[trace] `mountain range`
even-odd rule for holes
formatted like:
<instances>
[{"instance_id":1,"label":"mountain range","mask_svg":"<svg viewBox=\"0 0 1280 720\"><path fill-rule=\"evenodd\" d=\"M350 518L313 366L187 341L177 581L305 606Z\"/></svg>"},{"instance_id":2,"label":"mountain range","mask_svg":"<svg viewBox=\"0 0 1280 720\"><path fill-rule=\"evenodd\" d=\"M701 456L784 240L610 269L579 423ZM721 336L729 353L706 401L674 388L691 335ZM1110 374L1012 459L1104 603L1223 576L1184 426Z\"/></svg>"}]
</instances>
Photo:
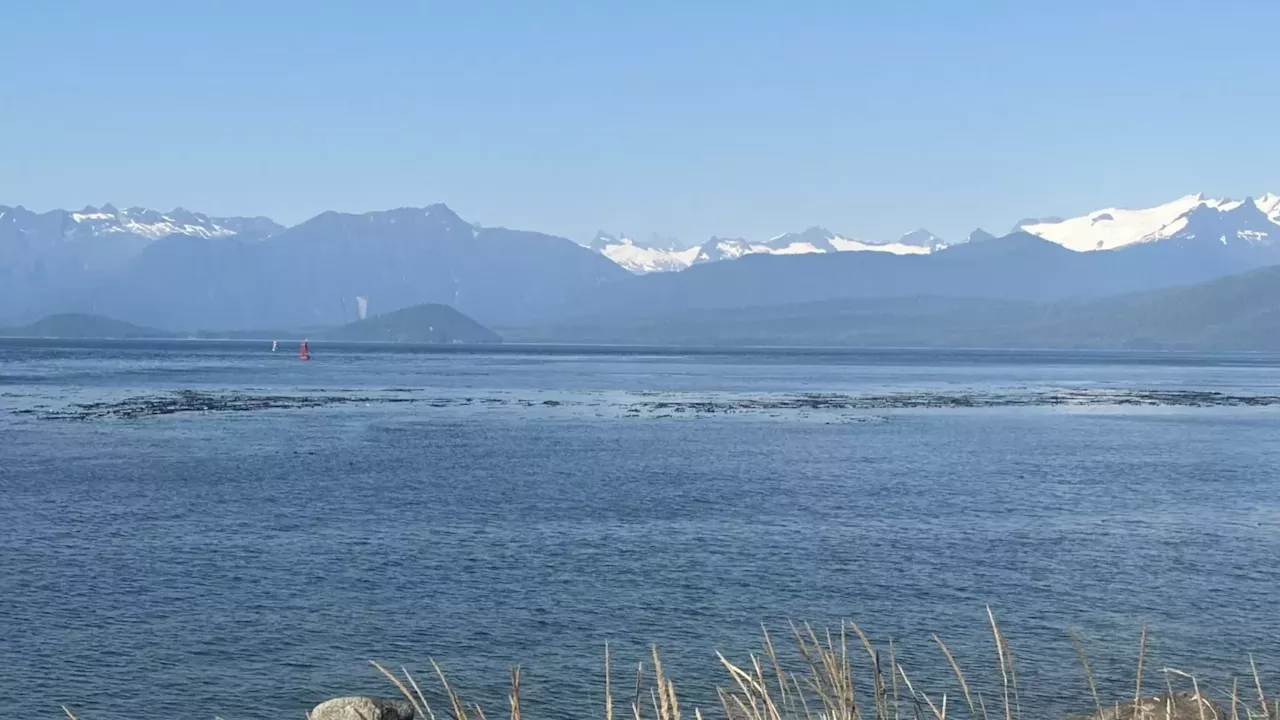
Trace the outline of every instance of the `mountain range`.
<instances>
[{"instance_id":1,"label":"mountain range","mask_svg":"<svg viewBox=\"0 0 1280 720\"><path fill-rule=\"evenodd\" d=\"M327 212L288 228L264 218L208 216L180 209L167 212L109 206L40 213L0 205L0 324L17 325L54 313L93 313L170 331L232 331L268 327L335 326L425 303L449 305L491 327L564 327L572 323L627 325L636 319L836 302L930 297L1033 303L1073 302L1197 283L1280 263L1280 196L1227 200L1191 195L1143 211L1108 208L1072 218L1026 219L1001 238L977 229L962 241L949 243L922 229L890 242L860 241L817 227L764 240L713 238L689 249L663 239L644 243L602 233L588 246L543 233L475 226L442 204L356 214Z\"/></svg>"},{"instance_id":2,"label":"mountain range","mask_svg":"<svg viewBox=\"0 0 1280 720\"><path fill-rule=\"evenodd\" d=\"M1183 229L1160 242L1137 242L1109 251L1078 252L1024 231L980 242L969 242L920 255L862 252L745 257L737 261L696 265L679 273L654 273L594 290L574 303L578 316L632 317L745 306L769 306L850 298L936 296L1038 301L1042 302L1099 297L1193 283L1280 263L1280 226L1273 223L1251 202L1224 210L1201 206L1188 212Z\"/></svg>"},{"instance_id":3,"label":"mountain range","mask_svg":"<svg viewBox=\"0 0 1280 720\"><path fill-rule=\"evenodd\" d=\"M1193 215L1208 217L1208 211L1215 210L1229 218L1241 218L1254 223L1253 230L1268 233L1276 223L1280 223L1280 195L1268 193L1256 199L1235 200L1208 198L1201 194L1183 196L1171 202L1151 208L1138 210L1107 208L1069 219L1052 219L1024 221L1014 228L1041 237L1076 251L1112 250L1140 243L1150 243L1186 235ZM1234 234L1229 222L1223 225L1223 238ZM1236 238L1249 240L1245 235Z\"/></svg>"},{"instance_id":4,"label":"mountain range","mask_svg":"<svg viewBox=\"0 0 1280 720\"><path fill-rule=\"evenodd\" d=\"M485 322L514 323L543 314L597 285L629 276L618 265L568 240L538 233L472 226L443 205L357 214L327 212L287 229L243 219L210 220L200 225L149 226L146 235L124 222L100 227L92 224L110 212L33 214L0 210L0 322L23 322L57 312L87 312L164 329L237 329L339 324L360 319L366 312L381 313L423 303L448 304Z\"/></svg>"},{"instance_id":5,"label":"mountain range","mask_svg":"<svg viewBox=\"0 0 1280 720\"><path fill-rule=\"evenodd\" d=\"M1051 302L932 296L850 298L806 303L686 311L663 315L621 318L581 318L548 325L522 328L506 333L505 338L518 342L716 346L789 346L1022 348L1280 351L1280 266L1259 269L1194 285L1120 295L1100 299Z\"/></svg>"},{"instance_id":6,"label":"mountain range","mask_svg":"<svg viewBox=\"0 0 1280 720\"><path fill-rule=\"evenodd\" d=\"M713 237L701 245L687 248L638 242L625 236L614 236L600 231L588 246L592 250L606 256L625 269L637 274L678 271L699 264L759 254L776 255L814 254L865 251L904 255L924 254L947 247L947 243L926 230L921 229L905 234L895 242L875 243L852 240L815 225L803 231L783 234L761 242L753 242L745 239Z\"/></svg>"},{"instance_id":7,"label":"mountain range","mask_svg":"<svg viewBox=\"0 0 1280 720\"><path fill-rule=\"evenodd\" d=\"M0 205L0 320L38 315L69 297L77 296L122 272L150 245L163 239L177 237L213 241L235 238L245 242L270 237L284 228L265 217L212 217L178 208L166 213L136 207L120 210L109 204L99 207L88 206L78 211L56 210L37 214L24 208Z\"/></svg>"},{"instance_id":8,"label":"mountain range","mask_svg":"<svg viewBox=\"0 0 1280 720\"><path fill-rule=\"evenodd\" d=\"M908 232L895 241L859 241L816 226L801 232L788 233L760 242L737 239L712 238L697 248L673 247L670 242L648 243L600 232L588 246L635 274L683 270L695 264L756 254L815 254L854 251L875 251L896 254L928 254L956 244L991 239L993 235L982 229L976 229L966 238L954 243L948 242L923 229ZM1235 200L1206 197L1202 194L1187 195L1165 204L1145 209L1106 208L1073 218L1030 218L1019 221L1011 232L1026 232L1076 251L1112 250L1134 244L1169 239L1184 232L1190 214L1201 207L1228 212L1252 203L1274 224L1280 223L1280 195L1268 193L1255 199Z\"/></svg>"}]
</instances>

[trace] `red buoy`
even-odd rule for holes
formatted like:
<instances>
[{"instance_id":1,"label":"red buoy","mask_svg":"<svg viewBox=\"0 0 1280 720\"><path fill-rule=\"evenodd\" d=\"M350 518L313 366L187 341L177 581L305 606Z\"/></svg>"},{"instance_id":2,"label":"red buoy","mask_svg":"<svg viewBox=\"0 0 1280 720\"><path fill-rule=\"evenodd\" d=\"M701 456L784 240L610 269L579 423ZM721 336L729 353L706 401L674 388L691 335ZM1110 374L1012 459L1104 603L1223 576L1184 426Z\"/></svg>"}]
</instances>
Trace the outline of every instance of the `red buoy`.
<instances>
[{"instance_id":1,"label":"red buoy","mask_svg":"<svg viewBox=\"0 0 1280 720\"><path fill-rule=\"evenodd\" d=\"M300 359L305 361L310 359L308 344L306 340L301 342L300 351Z\"/></svg>"}]
</instances>

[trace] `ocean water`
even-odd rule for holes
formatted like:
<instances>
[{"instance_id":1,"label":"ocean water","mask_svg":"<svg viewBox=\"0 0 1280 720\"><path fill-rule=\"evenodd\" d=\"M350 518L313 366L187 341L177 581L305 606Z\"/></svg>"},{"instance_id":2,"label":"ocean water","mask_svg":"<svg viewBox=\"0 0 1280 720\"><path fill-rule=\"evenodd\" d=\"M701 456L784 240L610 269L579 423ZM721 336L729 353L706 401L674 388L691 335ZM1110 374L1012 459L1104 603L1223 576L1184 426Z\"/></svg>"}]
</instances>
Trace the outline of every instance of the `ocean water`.
<instances>
[{"instance_id":1,"label":"ocean water","mask_svg":"<svg viewBox=\"0 0 1280 720\"><path fill-rule=\"evenodd\" d=\"M759 648L762 622L783 645L790 620L832 627L853 620L882 648L891 640L914 682L935 697L960 695L931 634L942 636L993 708L1000 679L986 608L999 620L1016 656L1020 702L1027 717L1051 717L1093 706L1067 633L1081 636L1106 700L1131 694L1140 628L1151 631L1148 687L1164 686L1166 666L1194 672L1210 690L1222 691L1254 654L1264 677L1280 682L1280 404L1280 357L1247 355L873 351L724 351L511 347L489 350L316 345L310 363L258 343L0 341L0 718L57 718L66 703L84 720L127 718L295 718L326 697L352 693L396 694L367 661L411 669L426 683L435 658L464 692L502 715L508 667L523 666L526 714L539 717L603 717L603 646L612 646L620 706L630 703L636 664L656 644L688 707L714 705L714 687L726 681L715 651L740 660Z\"/></svg>"}]
</instances>

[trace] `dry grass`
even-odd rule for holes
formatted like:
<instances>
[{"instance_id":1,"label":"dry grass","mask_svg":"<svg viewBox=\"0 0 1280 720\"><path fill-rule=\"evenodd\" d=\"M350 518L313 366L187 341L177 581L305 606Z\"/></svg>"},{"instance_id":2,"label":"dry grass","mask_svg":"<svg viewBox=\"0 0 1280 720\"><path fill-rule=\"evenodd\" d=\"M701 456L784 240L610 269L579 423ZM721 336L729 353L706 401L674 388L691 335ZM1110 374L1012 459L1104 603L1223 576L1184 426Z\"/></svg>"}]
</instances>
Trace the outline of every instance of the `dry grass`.
<instances>
[{"instance_id":1,"label":"dry grass","mask_svg":"<svg viewBox=\"0 0 1280 720\"><path fill-rule=\"evenodd\" d=\"M706 710L694 709L691 716L681 705L675 682L668 676L657 648L637 667L634 690L624 720L673 720L721 717L730 720L947 720L959 703L946 692L934 693L914 682L907 668L898 663L893 643L879 649L855 623L845 623L837 630L818 631L809 625L790 625L795 669L785 668L768 628L763 628L762 650L736 663L717 652L726 679L717 690L719 707ZM1267 699L1260 675L1251 657L1251 683L1257 697L1248 700L1240 695L1238 678L1222 699L1230 702L1230 712L1204 694L1195 675L1173 668L1163 668L1165 693L1154 701L1143 696L1143 676L1147 673L1148 635L1144 626L1138 641L1137 671L1131 707L1127 700L1104 707L1081 639L1071 636L1093 707L1093 717L1105 720L1243 720L1280 720L1280 703ZM999 703L990 716L982 692L975 693L958 660L940 637L932 638L959 686L963 710L971 720L1023 720L1013 651L993 613L987 609L997 666L990 669L998 683ZM479 706L463 702L438 664L431 662L450 709L441 717L451 720L488 720ZM373 663L414 706L421 718L438 720L414 678L403 667L399 676ZM615 704L611 649L606 645L603 676L604 694L601 711L605 720L614 720ZM512 671L509 699L510 720L521 720L520 670ZM1190 684L1191 692L1174 693L1174 677ZM1184 701L1196 707L1195 716L1178 715Z\"/></svg>"},{"instance_id":2,"label":"dry grass","mask_svg":"<svg viewBox=\"0 0 1280 720\"><path fill-rule=\"evenodd\" d=\"M836 631L817 631L809 625L790 625L792 668L786 667L767 628L763 628L762 650L736 663L717 653L726 680L717 688L718 708L688 712L682 706L675 682L668 674L656 647L647 661L637 663L634 690L621 712L615 703L612 652L607 644L604 651L603 699L598 710L609 720L667 720L722 718L729 720L948 720L960 702L946 692L938 694L918 685L900 663L892 640L883 648L876 647L858 625L846 622ZM1147 670L1148 634L1144 625L1138 640L1137 668L1132 698L1103 705L1083 643L1074 633L1070 635L1092 703L1092 718L1103 720L1280 720L1280 702L1266 697L1260 672L1251 656L1247 690L1242 695L1239 678L1233 678L1229 691L1219 693L1221 703L1204 692L1197 676L1175 668L1161 668L1165 683L1160 697L1143 696L1143 680ZM988 610L996 666L982 673L997 691L998 702L990 714L982 692L975 692L952 651L936 634L932 638L957 683L969 720L1023 720L1013 652L993 613ZM444 703L438 716L416 678L404 667L398 674L373 661L372 665L394 685L424 720L489 720L481 705L465 701L438 663L430 661ZM512 720L521 720L524 712L521 700L521 668L511 669L506 715ZM1192 689L1175 694L1174 677ZM79 720L70 708L61 707L70 720Z\"/></svg>"}]
</instances>

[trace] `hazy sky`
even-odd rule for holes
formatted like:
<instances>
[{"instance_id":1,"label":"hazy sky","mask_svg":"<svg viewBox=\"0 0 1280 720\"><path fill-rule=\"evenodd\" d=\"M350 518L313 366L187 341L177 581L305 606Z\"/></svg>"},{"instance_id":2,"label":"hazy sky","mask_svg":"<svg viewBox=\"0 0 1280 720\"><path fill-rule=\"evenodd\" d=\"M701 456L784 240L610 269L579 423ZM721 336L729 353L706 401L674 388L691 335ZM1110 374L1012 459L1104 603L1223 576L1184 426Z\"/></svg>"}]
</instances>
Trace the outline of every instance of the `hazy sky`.
<instances>
[{"instance_id":1,"label":"hazy sky","mask_svg":"<svg viewBox=\"0 0 1280 720\"><path fill-rule=\"evenodd\" d=\"M654 231L700 241L710 235L763 237L816 224L857 237L887 240L919 225L953 238L979 225L1002 232L1023 215L1072 214L1111 204L1144 206L1196 191L1234 196L1280 190L1280 2L1253 2L979 2L716 2L394 1L96 2L5 2L0 40L0 203L43 209L109 202L167 209L178 205L214 214L264 214L293 223L325 209L357 211L444 201L471 221L552 232L583 240L600 228L643 236Z\"/></svg>"}]
</instances>

